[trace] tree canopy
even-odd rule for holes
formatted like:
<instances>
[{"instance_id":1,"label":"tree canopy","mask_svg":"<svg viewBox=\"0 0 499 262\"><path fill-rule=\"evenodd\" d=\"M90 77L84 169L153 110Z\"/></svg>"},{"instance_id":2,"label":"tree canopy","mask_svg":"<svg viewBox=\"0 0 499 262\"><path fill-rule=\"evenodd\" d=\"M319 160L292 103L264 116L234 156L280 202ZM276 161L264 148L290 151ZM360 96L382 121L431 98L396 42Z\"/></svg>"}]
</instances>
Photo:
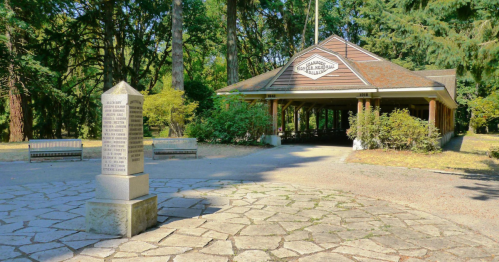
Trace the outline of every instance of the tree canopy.
<instances>
[{"instance_id":1,"label":"tree canopy","mask_svg":"<svg viewBox=\"0 0 499 262\"><path fill-rule=\"evenodd\" d=\"M99 137L101 112L100 95L106 89L122 80L139 90L152 95L161 93L164 85L162 78L172 73L172 0L104 0L94 1L66 0L3 0L0 4L0 134L2 140L20 141L29 138L84 137ZM319 0L319 40L337 34L375 53L411 70L456 68L458 72L458 124L467 127L481 99L493 100L496 96L491 97L499 83L499 2L482 0L386 0ZM314 43L313 18L305 25L309 0L238 0L236 6L237 79L243 80L281 66L293 55L301 49L303 38L307 47ZM187 102L199 101L198 115L211 106L209 100L203 99L230 82L227 76L227 0L182 0L182 45L185 86ZM310 8L310 17L314 16L314 8ZM16 133L20 130L24 133L20 136Z\"/></svg>"}]
</instances>

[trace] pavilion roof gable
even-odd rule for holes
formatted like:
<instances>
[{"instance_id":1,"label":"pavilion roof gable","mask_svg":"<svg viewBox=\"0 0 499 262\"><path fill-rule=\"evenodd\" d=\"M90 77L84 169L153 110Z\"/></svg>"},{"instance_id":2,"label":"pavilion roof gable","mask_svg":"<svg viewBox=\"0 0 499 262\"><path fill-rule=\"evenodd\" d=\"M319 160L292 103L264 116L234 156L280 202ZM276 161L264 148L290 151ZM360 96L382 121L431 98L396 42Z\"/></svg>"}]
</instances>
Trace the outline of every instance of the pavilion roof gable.
<instances>
[{"instance_id":1,"label":"pavilion roof gable","mask_svg":"<svg viewBox=\"0 0 499 262\"><path fill-rule=\"evenodd\" d=\"M294 55L266 85L262 90L308 90L332 89L373 88L369 82L358 70L353 62L343 57L337 53L331 50L318 45L314 45ZM330 65L335 64L333 70L323 72L319 77L315 77L311 74L307 74L306 70L299 69L308 66L303 64L309 61L322 62Z\"/></svg>"}]
</instances>

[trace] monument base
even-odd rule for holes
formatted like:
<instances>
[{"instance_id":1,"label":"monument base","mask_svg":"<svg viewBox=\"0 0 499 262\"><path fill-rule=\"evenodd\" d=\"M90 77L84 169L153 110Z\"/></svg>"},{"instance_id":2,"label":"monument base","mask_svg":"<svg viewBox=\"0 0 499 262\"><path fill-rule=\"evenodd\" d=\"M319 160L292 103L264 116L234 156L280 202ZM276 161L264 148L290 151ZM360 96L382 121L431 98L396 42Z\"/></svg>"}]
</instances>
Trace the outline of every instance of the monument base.
<instances>
[{"instance_id":1,"label":"monument base","mask_svg":"<svg viewBox=\"0 0 499 262\"><path fill-rule=\"evenodd\" d=\"M157 195L149 194L132 200L119 200L95 199L87 201L86 206L86 231L92 233L116 235L131 237L140 233L157 224Z\"/></svg>"},{"instance_id":2,"label":"monument base","mask_svg":"<svg viewBox=\"0 0 499 262\"><path fill-rule=\"evenodd\" d=\"M281 138L279 136L275 135L263 135L260 139L261 143L268 144L274 146L281 146Z\"/></svg>"}]
</instances>

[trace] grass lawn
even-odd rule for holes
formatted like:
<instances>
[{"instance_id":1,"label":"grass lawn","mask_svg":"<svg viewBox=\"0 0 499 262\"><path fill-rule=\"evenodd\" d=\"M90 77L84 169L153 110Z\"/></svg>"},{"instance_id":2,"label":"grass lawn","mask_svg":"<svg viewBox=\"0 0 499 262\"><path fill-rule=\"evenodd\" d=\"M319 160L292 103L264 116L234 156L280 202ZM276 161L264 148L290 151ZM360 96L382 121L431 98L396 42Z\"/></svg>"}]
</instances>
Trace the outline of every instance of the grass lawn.
<instances>
[{"instance_id":1,"label":"grass lawn","mask_svg":"<svg viewBox=\"0 0 499 262\"><path fill-rule=\"evenodd\" d=\"M215 158L234 157L243 156L264 149L264 147L254 146L219 145L215 144L198 143L198 158ZM28 142L20 142L18 143L0 143L0 161L28 161ZM85 159L92 158L101 158L101 148L102 144L101 140L91 140L83 139L84 152L83 155ZM152 158L152 138L144 138L144 157ZM187 156L192 158L192 155Z\"/></svg>"},{"instance_id":2,"label":"grass lawn","mask_svg":"<svg viewBox=\"0 0 499 262\"><path fill-rule=\"evenodd\" d=\"M353 163L360 163L389 166L394 166L416 168L433 169L456 172L473 173L491 175L495 175L499 174L499 160L490 158L486 154L487 150L492 146L499 146L499 135L468 135L456 137L450 141L443 149L442 153L432 154L420 154L406 151L384 150L372 150L356 151L350 155L347 161Z\"/></svg>"}]
</instances>

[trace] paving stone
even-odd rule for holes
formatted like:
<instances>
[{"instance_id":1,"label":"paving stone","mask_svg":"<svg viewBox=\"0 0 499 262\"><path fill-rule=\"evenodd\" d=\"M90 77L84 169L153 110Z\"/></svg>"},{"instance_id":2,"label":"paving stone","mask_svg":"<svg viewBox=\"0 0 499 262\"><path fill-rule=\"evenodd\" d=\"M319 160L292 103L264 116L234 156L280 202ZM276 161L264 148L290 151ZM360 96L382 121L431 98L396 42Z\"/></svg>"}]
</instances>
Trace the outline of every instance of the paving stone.
<instances>
[{"instance_id":1,"label":"paving stone","mask_svg":"<svg viewBox=\"0 0 499 262\"><path fill-rule=\"evenodd\" d=\"M165 238L171 234L176 230L174 229L168 229L166 230L156 230L152 231L144 232L131 238L131 240L158 243Z\"/></svg>"},{"instance_id":2,"label":"paving stone","mask_svg":"<svg viewBox=\"0 0 499 262\"><path fill-rule=\"evenodd\" d=\"M78 215L66 212L49 212L51 213L46 213L39 216L40 218L45 219L61 220L65 220L74 219L72 218L78 217Z\"/></svg>"},{"instance_id":3,"label":"paving stone","mask_svg":"<svg viewBox=\"0 0 499 262\"><path fill-rule=\"evenodd\" d=\"M159 211L158 210L158 215L169 216L174 217L178 217L191 218L198 217L202 214L202 209L188 208L164 208Z\"/></svg>"},{"instance_id":4,"label":"paving stone","mask_svg":"<svg viewBox=\"0 0 499 262\"><path fill-rule=\"evenodd\" d=\"M462 259L455 256L449 253L438 251L434 251L436 252L432 252L426 257L425 258L426 261L443 261L448 262L446 261L458 262L465 261L465 259Z\"/></svg>"},{"instance_id":5,"label":"paving stone","mask_svg":"<svg viewBox=\"0 0 499 262\"><path fill-rule=\"evenodd\" d=\"M249 225L251 224L251 222L248 218L244 217L238 217L236 218L231 218L226 220L225 222L228 223L238 224Z\"/></svg>"},{"instance_id":6,"label":"paving stone","mask_svg":"<svg viewBox=\"0 0 499 262\"><path fill-rule=\"evenodd\" d=\"M200 199L188 198L173 198L169 200L166 200L168 201L162 203L161 206L170 208L171 207L175 207L184 208L192 206L201 201Z\"/></svg>"},{"instance_id":7,"label":"paving stone","mask_svg":"<svg viewBox=\"0 0 499 262\"><path fill-rule=\"evenodd\" d=\"M145 242L139 241L129 241L119 246L119 251L128 252L142 252L158 247L156 246Z\"/></svg>"},{"instance_id":8,"label":"paving stone","mask_svg":"<svg viewBox=\"0 0 499 262\"><path fill-rule=\"evenodd\" d=\"M94 247L105 248L116 248L120 245L129 241L128 239L111 239L113 240L108 240L102 241L94 245Z\"/></svg>"},{"instance_id":9,"label":"paving stone","mask_svg":"<svg viewBox=\"0 0 499 262\"><path fill-rule=\"evenodd\" d=\"M14 250L16 248L14 247L4 246L0 246L0 260L5 260L10 258L14 258L20 255L22 254Z\"/></svg>"},{"instance_id":10,"label":"paving stone","mask_svg":"<svg viewBox=\"0 0 499 262\"><path fill-rule=\"evenodd\" d=\"M49 227L56 223L60 222L59 221L49 220L41 219L37 219L35 220L31 220L28 225L34 227Z\"/></svg>"},{"instance_id":11,"label":"paving stone","mask_svg":"<svg viewBox=\"0 0 499 262\"><path fill-rule=\"evenodd\" d=\"M88 246L93 244L99 241L100 240L82 240L80 241L71 241L61 242L64 244L74 249L80 249L80 248Z\"/></svg>"},{"instance_id":12,"label":"paving stone","mask_svg":"<svg viewBox=\"0 0 499 262\"><path fill-rule=\"evenodd\" d=\"M339 254L322 252L320 253L314 254L309 256L303 257L298 260L298 262L333 262L331 261L338 262L347 262L354 261Z\"/></svg>"},{"instance_id":13,"label":"paving stone","mask_svg":"<svg viewBox=\"0 0 499 262\"><path fill-rule=\"evenodd\" d=\"M223 233L234 235L238 233L241 229L245 227L244 225L219 222L214 221L216 222L208 222L202 225L203 228L209 229Z\"/></svg>"},{"instance_id":14,"label":"paving stone","mask_svg":"<svg viewBox=\"0 0 499 262\"><path fill-rule=\"evenodd\" d=\"M234 257L234 261L241 262L260 262L271 261L271 260L270 256L266 253L262 251L256 250L248 250L250 251L245 251L238 255Z\"/></svg>"},{"instance_id":15,"label":"paving stone","mask_svg":"<svg viewBox=\"0 0 499 262\"><path fill-rule=\"evenodd\" d=\"M159 248L147 251L142 253L142 255L147 256L156 256L173 255L182 254L188 251L192 250L192 248L186 247L161 247Z\"/></svg>"},{"instance_id":16,"label":"paving stone","mask_svg":"<svg viewBox=\"0 0 499 262\"><path fill-rule=\"evenodd\" d=\"M291 214L295 214L301 210L298 208L294 208L286 206L268 206L263 209L269 211L270 211L278 213Z\"/></svg>"},{"instance_id":17,"label":"paving stone","mask_svg":"<svg viewBox=\"0 0 499 262\"><path fill-rule=\"evenodd\" d=\"M315 202L296 202L292 204L291 203L291 207L300 209L309 208L314 208L316 204Z\"/></svg>"},{"instance_id":18,"label":"paving stone","mask_svg":"<svg viewBox=\"0 0 499 262\"><path fill-rule=\"evenodd\" d=\"M187 219L179 219L175 218L177 219L172 219L168 220L165 224L161 225L161 227L174 228L174 229L189 228L195 228L200 226L206 222L206 219L195 218Z\"/></svg>"},{"instance_id":19,"label":"paving stone","mask_svg":"<svg viewBox=\"0 0 499 262\"><path fill-rule=\"evenodd\" d=\"M221 240L227 240L229 235L229 234L222 233L210 230L202 236L205 237Z\"/></svg>"},{"instance_id":20,"label":"paving stone","mask_svg":"<svg viewBox=\"0 0 499 262\"><path fill-rule=\"evenodd\" d=\"M407 240L407 241L416 245L419 246L426 248L430 250L440 250L445 249L462 246L462 244L459 244L455 242L451 241L447 239L437 238L433 238L431 239L423 239Z\"/></svg>"},{"instance_id":21,"label":"paving stone","mask_svg":"<svg viewBox=\"0 0 499 262\"><path fill-rule=\"evenodd\" d=\"M346 254L362 256L370 258L374 258L384 260L390 261L397 262L400 260L399 256L383 254L384 253L378 253L371 251L366 250L355 247L344 246L340 246L331 252Z\"/></svg>"},{"instance_id":22,"label":"paving stone","mask_svg":"<svg viewBox=\"0 0 499 262\"><path fill-rule=\"evenodd\" d=\"M225 222L231 219L236 218L240 218L241 216L240 214L226 213L211 213L213 214L208 214L202 215L202 218L215 221L221 222Z\"/></svg>"},{"instance_id":23,"label":"paving stone","mask_svg":"<svg viewBox=\"0 0 499 262\"><path fill-rule=\"evenodd\" d=\"M251 219L256 220L264 220L274 215L276 213L272 211L258 210L252 210L247 212L244 215Z\"/></svg>"},{"instance_id":24,"label":"paving stone","mask_svg":"<svg viewBox=\"0 0 499 262\"><path fill-rule=\"evenodd\" d=\"M309 222L279 222L280 225L287 231L292 231L306 227L307 227L313 224Z\"/></svg>"},{"instance_id":25,"label":"paving stone","mask_svg":"<svg viewBox=\"0 0 499 262\"><path fill-rule=\"evenodd\" d=\"M283 237L287 241L303 240L311 238L310 237L310 232L306 231L295 231L290 234Z\"/></svg>"},{"instance_id":26,"label":"paving stone","mask_svg":"<svg viewBox=\"0 0 499 262\"><path fill-rule=\"evenodd\" d=\"M240 235L244 236L245 235L255 236L260 235L264 236L275 235L284 235L287 233L277 224L274 224L270 225L252 225L248 226L241 231Z\"/></svg>"},{"instance_id":27,"label":"paving stone","mask_svg":"<svg viewBox=\"0 0 499 262\"><path fill-rule=\"evenodd\" d=\"M15 223L9 224L1 226L0 227L0 234L7 233L11 233L16 230L20 229L24 227L24 223L22 222L19 222Z\"/></svg>"},{"instance_id":28,"label":"paving stone","mask_svg":"<svg viewBox=\"0 0 499 262\"><path fill-rule=\"evenodd\" d=\"M83 255L79 255L77 256L72 258L68 260L65 260L65 262L104 262L104 259L102 258L97 258Z\"/></svg>"},{"instance_id":29,"label":"paving stone","mask_svg":"<svg viewBox=\"0 0 499 262\"><path fill-rule=\"evenodd\" d=\"M205 246L212 240L211 238L203 237L188 236L176 234L173 234L165 239L158 244L162 246L184 247L198 247L200 248Z\"/></svg>"},{"instance_id":30,"label":"paving stone","mask_svg":"<svg viewBox=\"0 0 499 262\"><path fill-rule=\"evenodd\" d=\"M341 244L354 247L356 247L380 253L395 253L396 251L395 249L389 248L384 247L376 243L369 239L361 239L359 240L347 241Z\"/></svg>"},{"instance_id":31,"label":"paving stone","mask_svg":"<svg viewBox=\"0 0 499 262\"><path fill-rule=\"evenodd\" d=\"M319 210L315 210L313 209L311 210L303 210L297 213L296 215L311 218L321 218L326 215L330 213L328 212Z\"/></svg>"},{"instance_id":32,"label":"paving stone","mask_svg":"<svg viewBox=\"0 0 499 262\"><path fill-rule=\"evenodd\" d=\"M176 231L176 232L180 234L188 235L199 236L203 235L204 233L208 231L208 229L202 228L183 228Z\"/></svg>"},{"instance_id":33,"label":"paving stone","mask_svg":"<svg viewBox=\"0 0 499 262\"><path fill-rule=\"evenodd\" d=\"M16 231L16 235L18 233L46 233L53 232L57 231L57 229L44 227L26 227L22 229Z\"/></svg>"},{"instance_id":34,"label":"paving stone","mask_svg":"<svg viewBox=\"0 0 499 262\"><path fill-rule=\"evenodd\" d=\"M273 255L279 258L285 258L298 256L298 253L295 252L285 248L280 248L271 252Z\"/></svg>"},{"instance_id":35,"label":"paving stone","mask_svg":"<svg viewBox=\"0 0 499 262\"><path fill-rule=\"evenodd\" d=\"M412 226L412 228L423 233L428 234L428 235L437 237L440 236L440 231L437 227L430 225L422 225L420 226Z\"/></svg>"},{"instance_id":36,"label":"paving stone","mask_svg":"<svg viewBox=\"0 0 499 262\"><path fill-rule=\"evenodd\" d=\"M296 252L303 255L304 254L308 254L318 252L323 250L323 248L311 242L303 241L293 241L289 242L285 242L284 244L284 248L286 248Z\"/></svg>"},{"instance_id":37,"label":"paving stone","mask_svg":"<svg viewBox=\"0 0 499 262\"><path fill-rule=\"evenodd\" d=\"M304 230L315 233L321 233L338 232L346 230L343 227L334 225L323 224L319 224L317 225L311 226L304 229Z\"/></svg>"},{"instance_id":38,"label":"paving stone","mask_svg":"<svg viewBox=\"0 0 499 262\"><path fill-rule=\"evenodd\" d=\"M70 241L89 240L100 240L109 239L118 238L121 236L109 235L101 234L97 234L82 232L78 232L78 233L71 235L65 237L60 240L63 241Z\"/></svg>"},{"instance_id":39,"label":"paving stone","mask_svg":"<svg viewBox=\"0 0 499 262\"><path fill-rule=\"evenodd\" d=\"M85 231L86 229L85 221L85 217L79 217L72 219L59 223L52 225L52 227L61 229L65 229L79 231Z\"/></svg>"},{"instance_id":40,"label":"paving stone","mask_svg":"<svg viewBox=\"0 0 499 262\"><path fill-rule=\"evenodd\" d=\"M50 232L50 234L44 233L37 233L34 239L35 242L50 242L56 240L61 239L67 236L77 233L76 231L62 230L57 230L59 231Z\"/></svg>"},{"instance_id":41,"label":"paving stone","mask_svg":"<svg viewBox=\"0 0 499 262\"><path fill-rule=\"evenodd\" d=\"M377 237L373 237L370 239L385 246L396 249L407 249L416 248L418 247L413 244L409 243L406 241L399 239L394 236L381 236Z\"/></svg>"},{"instance_id":42,"label":"paving stone","mask_svg":"<svg viewBox=\"0 0 499 262\"><path fill-rule=\"evenodd\" d=\"M252 209L248 207L241 207L238 206L234 207L226 211L226 212L231 213L242 214L247 212Z\"/></svg>"},{"instance_id":43,"label":"paving stone","mask_svg":"<svg viewBox=\"0 0 499 262\"><path fill-rule=\"evenodd\" d=\"M200 261L205 262L227 262L228 258L224 257L205 254L197 253L187 253L185 254L181 254L176 256L173 261L176 262L196 262ZM168 260L163 260L166 261Z\"/></svg>"},{"instance_id":44,"label":"paving stone","mask_svg":"<svg viewBox=\"0 0 499 262\"><path fill-rule=\"evenodd\" d=\"M69 249L65 247L61 247L61 248L54 249L38 252L30 255L30 258L40 261L47 262L56 262L65 260L73 257L73 252Z\"/></svg>"},{"instance_id":45,"label":"paving stone","mask_svg":"<svg viewBox=\"0 0 499 262\"><path fill-rule=\"evenodd\" d=\"M234 254L231 241L215 241L215 242L199 251L202 253L217 255L232 255Z\"/></svg>"},{"instance_id":46,"label":"paving stone","mask_svg":"<svg viewBox=\"0 0 499 262\"><path fill-rule=\"evenodd\" d=\"M54 242L50 242L52 243L35 244L29 245L24 245L18 248L23 252L29 254L33 253L61 247L65 246L64 245Z\"/></svg>"},{"instance_id":47,"label":"paving stone","mask_svg":"<svg viewBox=\"0 0 499 262\"><path fill-rule=\"evenodd\" d=\"M312 236L313 241L319 244L328 243L340 243L341 241L341 240L337 235L329 233L313 233Z\"/></svg>"},{"instance_id":48,"label":"paving stone","mask_svg":"<svg viewBox=\"0 0 499 262\"><path fill-rule=\"evenodd\" d=\"M138 257L138 254L134 253L126 252L118 252L112 257L115 258L125 258Z\"/></svg>"},{"instance_id":49,"label":"paving stone","mask_svg":"<svg viewBox=\"0 0 499 262\"><path fill-rule=\"evenodd\" d=\"M122 262L162 262L169 261L170 257L171 256L161 256L157 257L136 257L128 258L114 259L111 261Z\"/></svg>"},{"instance_id":50,"label":"paving stone","mask_svg":"<svg viewBox=\"0 0 499 262\"><path fill-rule=\"evenodd\" d=\"M292 202L289 200L283 200L272 198L264 198L254 203L255 205L259 205L276 206L285 206Z\"/></svg>"},{"instance_id":51,"label":"paving stone","mask_svg":"<svg viewBox=\"0 0 499 262\"><path fill-rule=\"evenodd\" d=\"M478 258L487 257L491 255L483 250L483 249L475 247L460 247L458 248L448 249L447 252L451 253L459 257L466 258Z\"/></svg>"},{"instance_id":52,"label":"paving stone","mask_svg":"<svg viewBox=\"0 0 499 262\"><path fill-rule=\"evenodd\" d=\"M276 249L279 245L280 240L281 242L281 237L275 236L234 236L235 244L235 246L239 249L252 249L271 250Z\"/></svg>"},{"instance_id":53,"label":"paving stone","mask_svg":"<svg viewBox=\"0 0 499 262\"><path fill-rule=\"evenodd\" d=\"M79 254L84 255L86 255L96 257L105 258L109 256L115 252L115 250L110 248L86 248Z\"/></svg>"},{"instance_id":54,"label":"paving stone","mask_svg":"<svg viewBox=\"0 0 499 262\"><path fill-rule=\"evenodd\" d=\"M398 251L400 255L402 255L412 257L422 257L426 255L427 254L427 250L425 249L413 249L411 250L400 250Z\"/></svg>"}]
</instances>

